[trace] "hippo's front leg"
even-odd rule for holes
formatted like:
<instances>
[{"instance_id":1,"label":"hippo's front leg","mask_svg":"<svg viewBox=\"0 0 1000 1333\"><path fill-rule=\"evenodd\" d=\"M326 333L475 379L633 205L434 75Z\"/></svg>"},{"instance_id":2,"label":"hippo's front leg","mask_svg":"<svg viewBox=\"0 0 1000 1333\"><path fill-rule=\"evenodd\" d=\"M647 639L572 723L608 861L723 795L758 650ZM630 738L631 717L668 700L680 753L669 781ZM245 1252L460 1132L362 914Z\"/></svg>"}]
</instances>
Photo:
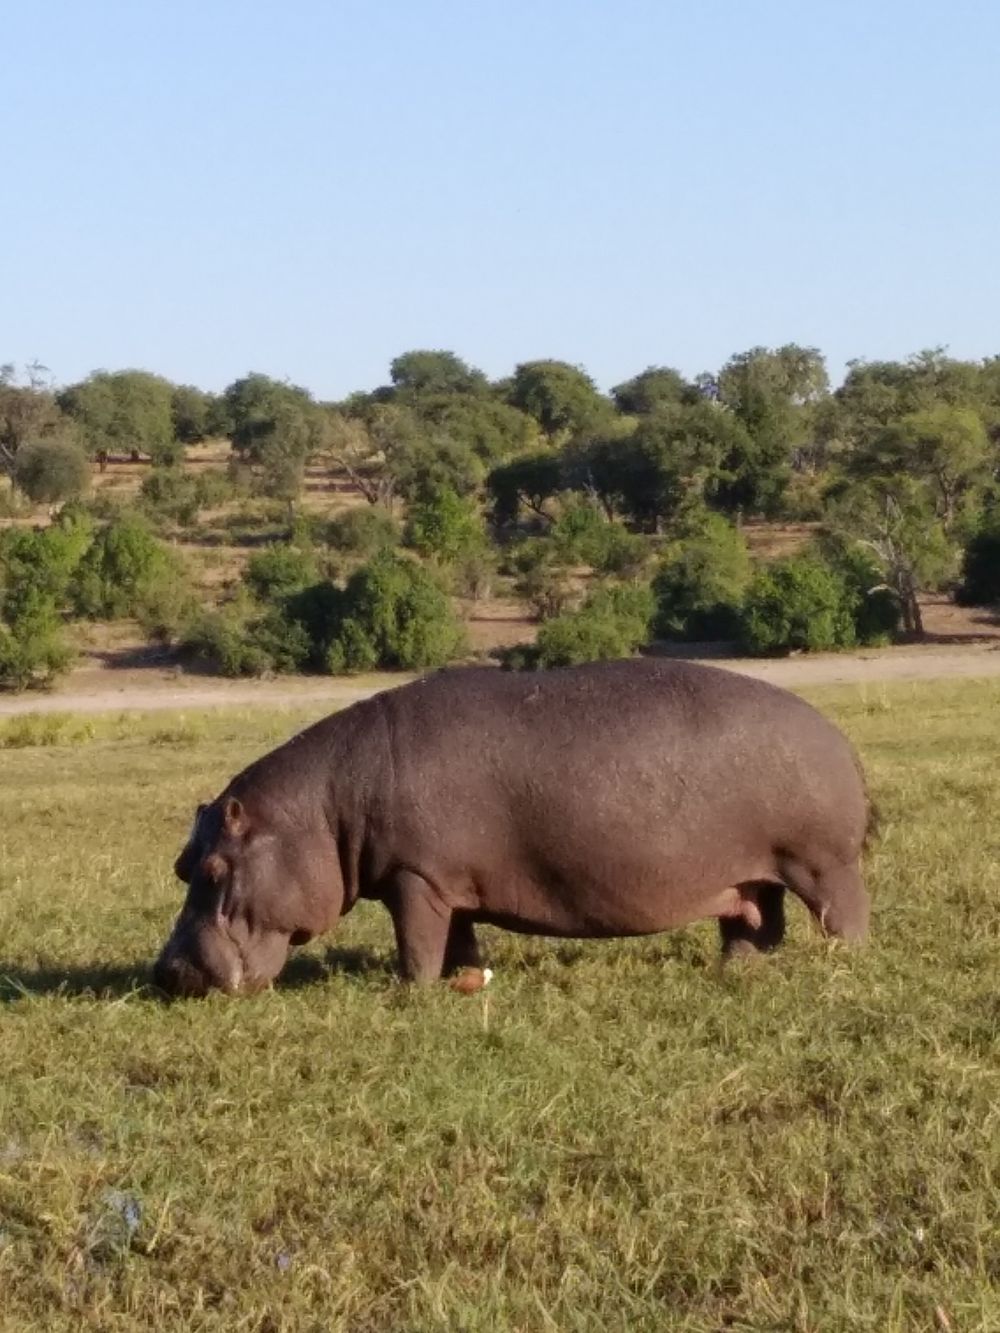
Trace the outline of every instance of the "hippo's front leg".
<instances>
[{"instance_id":1,"label":"hippo's front leg","mask_svg":"<svg viewBox=\"0 0 1000 1333\"><path fill-rule=\"evenodd\" d=\"M383 897L393 920L401 975L406 980L424 984L440 979L443 973L453 915L437 893L423 878L411 871L399 871Z\"/></svg>"}]
</instances>

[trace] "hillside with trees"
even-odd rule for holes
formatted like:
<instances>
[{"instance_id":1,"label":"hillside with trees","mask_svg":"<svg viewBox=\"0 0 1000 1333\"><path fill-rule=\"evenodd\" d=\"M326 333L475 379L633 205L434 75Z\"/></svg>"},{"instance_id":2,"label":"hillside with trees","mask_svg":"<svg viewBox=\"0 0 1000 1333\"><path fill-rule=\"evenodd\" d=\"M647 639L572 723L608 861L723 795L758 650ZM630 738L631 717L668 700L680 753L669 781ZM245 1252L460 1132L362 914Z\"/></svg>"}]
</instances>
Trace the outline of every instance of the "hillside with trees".
<instances>
[{"instance_id":1,"label":"hillside with trees","mask_svg":"<svg viewBox=\"0 0 1000 1333\"><path fill-rule=\"evenodd\" d=\"M818 349L791 345L737 353L715 372L689 379L669 366L649 366L605 395L582 368L554 360L525 361L496 382L449 351L411 349L392 361L387 384L334 403L262 373L250 373L214 395L143 370L97 371L79 383L57 386L42 365L0 368L0 686L10 689L47 685L68 669L89 625L117 625L191 668L235 675L426 668L483 655L520 670L630 654L657 642L719 642L756 655L843 648L921 637L926 594L946 594L962 604L993 606L1000 600L1000 357L966 362L932 349L900 362L851 362L843 382L833 387ZM512 642L476 643L477 608L500 599L518 631ZM780 529L795 533L787 551L773 555L760 535Z\"/></svg>"}]
</instances>

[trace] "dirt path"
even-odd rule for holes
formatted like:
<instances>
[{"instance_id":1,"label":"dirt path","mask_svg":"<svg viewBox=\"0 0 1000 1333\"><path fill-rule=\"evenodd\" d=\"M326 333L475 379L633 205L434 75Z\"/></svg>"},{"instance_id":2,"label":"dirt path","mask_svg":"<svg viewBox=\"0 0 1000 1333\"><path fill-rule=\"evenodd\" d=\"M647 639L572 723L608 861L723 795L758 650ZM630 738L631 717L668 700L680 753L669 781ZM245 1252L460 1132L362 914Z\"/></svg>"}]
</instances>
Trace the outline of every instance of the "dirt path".
<instances>
[{"instance_id":1,"label":"dirt path","mask_svg":"<svg viewBox=\"0 0 1000 1333\"><path fill-rule=\"evenodd\" d=\"M175 674L154 669L106 670L87 668L71 674L60 689L52 693L0 697L0 716L48 712L88 713L167 710L194 710L223 706L293 707L319 703L341 706L402 683L407 677L380 675L349 679L302 678L244 682ZM893 681L1000 676L1000 641L955 646L937 645L888 649L850 655L822 654L773 660L708 658L700 659L754 677L790 687L845 683L861 684Z\"/></svg>"}]
</instances>

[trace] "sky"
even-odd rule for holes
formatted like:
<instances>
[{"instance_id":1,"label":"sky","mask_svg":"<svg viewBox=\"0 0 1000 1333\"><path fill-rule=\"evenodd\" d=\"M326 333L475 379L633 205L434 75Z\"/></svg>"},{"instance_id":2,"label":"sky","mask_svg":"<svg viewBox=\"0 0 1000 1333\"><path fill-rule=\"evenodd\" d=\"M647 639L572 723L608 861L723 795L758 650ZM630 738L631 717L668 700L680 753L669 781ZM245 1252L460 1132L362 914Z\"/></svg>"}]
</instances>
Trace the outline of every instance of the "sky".
<instances>
[{"instance_id":1,"label":"sky","mask_svg":"<svg viewBox=\"0 0 1000 1333\"><path fill-rule=\"evenodd\" d=\"M717 368L734 352L793 341L823 349L836 382L849 358L897 358L940 344L962 358L1000 353L1000 3L980 0L383 0L50 0L3 7L3 177L0 193L0 362L40 359L63 384L101 368L141 367L215 391L251 369L290 379L328 400L386 382L391 357L410 348L449 348L496 378L520 361L549 356L583 365L605 389L656 363L692 374Z\"/></svg>"}]
</instances>

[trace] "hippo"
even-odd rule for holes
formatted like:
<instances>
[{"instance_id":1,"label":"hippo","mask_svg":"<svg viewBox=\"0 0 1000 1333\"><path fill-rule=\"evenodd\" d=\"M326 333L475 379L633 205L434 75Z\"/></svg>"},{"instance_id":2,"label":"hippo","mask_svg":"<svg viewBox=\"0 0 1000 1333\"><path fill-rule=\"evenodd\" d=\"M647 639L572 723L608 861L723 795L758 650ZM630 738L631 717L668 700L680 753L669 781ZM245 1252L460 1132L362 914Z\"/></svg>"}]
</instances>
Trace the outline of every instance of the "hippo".
<instances>
[{"instance_id":1,"label":"hippo","mask_svg":"<svg viewBox=\"0 0 1000 1333\"><path fill-rule=\"evenodd\" d=\"M584 938L640 936L714 917L720 924L723 957L769 952L783 940L785 890L800 898L827 935L855 942L866 937L870 907L860 864L873 816L860 762L844 735L812 706L786 690L719 668L663 659L633 659L519 674L485 667L451 667L366 699L318 722L244 769L211 803L200 807L174 871L188 887L183 907L153 972L157 987L171 996L254 992L276 979L292 949L327 931L362 898L381 901L392 917L402 978L420 983L483 971L474 929L480 922L531 935Z\"/></svg>"}]
</instances>

